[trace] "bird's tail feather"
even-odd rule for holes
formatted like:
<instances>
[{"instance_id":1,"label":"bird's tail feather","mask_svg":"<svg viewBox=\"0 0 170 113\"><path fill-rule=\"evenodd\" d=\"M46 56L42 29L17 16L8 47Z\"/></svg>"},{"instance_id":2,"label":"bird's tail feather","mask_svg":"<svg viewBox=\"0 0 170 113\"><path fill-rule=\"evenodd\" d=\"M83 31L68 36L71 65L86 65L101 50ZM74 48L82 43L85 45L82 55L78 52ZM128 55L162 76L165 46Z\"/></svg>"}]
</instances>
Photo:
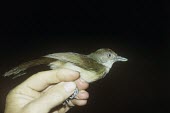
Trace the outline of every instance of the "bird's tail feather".
<instances>
[{"instance_id":1,"label":"bird's tail feather","mask_svg":"<svg viewBox=\"0 0 170 113\"><path fill-rule=\"evenodd\" d=\"M18 77L26 74L25 70L27 70L29 68L43 64L47 64L51 63L51 62L56 60L57 59L42 57L43 58L33 60L19 65L19 66L16 67L3 74L4 77L15 75L14 76L13 78L17 78Z\"/></svg>"}]
</instances>

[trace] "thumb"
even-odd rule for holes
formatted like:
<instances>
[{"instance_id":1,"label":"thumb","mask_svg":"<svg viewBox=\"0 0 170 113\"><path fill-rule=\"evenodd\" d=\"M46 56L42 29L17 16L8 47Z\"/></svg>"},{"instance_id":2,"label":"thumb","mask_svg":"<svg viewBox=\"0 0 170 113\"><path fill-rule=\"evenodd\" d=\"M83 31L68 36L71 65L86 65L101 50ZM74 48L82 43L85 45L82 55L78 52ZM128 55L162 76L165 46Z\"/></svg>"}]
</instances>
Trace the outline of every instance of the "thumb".
<instances>
[{"instance_id":1,"label":"thumb","mask_svg":"<svg viewBox=\"0 0 170 113\"><path fill-rule=\"evenodd\" d=\"M29 103L29 107L33 110L31 113L39 113L37 112L45 113L49 112L51 109L61 104L70 96L71 96L76 88L76 84L73 82L63 82L59 83L51 88L46 92L43 94L37 99L30 104Z\"/></svg>"}]
</instances>

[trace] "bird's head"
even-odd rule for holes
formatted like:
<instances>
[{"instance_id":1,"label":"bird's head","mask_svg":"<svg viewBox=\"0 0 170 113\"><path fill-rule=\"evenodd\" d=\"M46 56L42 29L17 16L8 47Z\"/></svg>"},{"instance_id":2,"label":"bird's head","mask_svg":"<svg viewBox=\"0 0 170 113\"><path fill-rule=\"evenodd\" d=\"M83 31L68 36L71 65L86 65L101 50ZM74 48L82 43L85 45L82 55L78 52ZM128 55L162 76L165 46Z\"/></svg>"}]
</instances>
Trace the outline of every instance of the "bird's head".
<instances>
[{"instance_id":1,"label":"bird's head","mask_svg":"<svg viewBox=\"0 0 170 113\"><path fill-rule=\"evenodd\" d=\"M103 49L98 49L98 50L88 55L89 57L95 60L99 63L107 67L107 68L111 68L114 62L121 61L127 61L127 59L123 57L117 55L115 52L110 49L106 48L101 48Z\"/></svg>"}]
</instances>

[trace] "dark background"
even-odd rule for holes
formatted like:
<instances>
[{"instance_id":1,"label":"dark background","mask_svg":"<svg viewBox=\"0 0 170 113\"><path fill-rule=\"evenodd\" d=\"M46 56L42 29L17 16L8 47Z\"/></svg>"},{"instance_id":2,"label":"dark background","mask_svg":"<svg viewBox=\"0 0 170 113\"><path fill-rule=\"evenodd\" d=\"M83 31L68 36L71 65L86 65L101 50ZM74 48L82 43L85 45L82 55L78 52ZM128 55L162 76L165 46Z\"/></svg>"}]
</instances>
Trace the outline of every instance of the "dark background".
<instances>
[{"instance_id":1,"label":"dark background","mask_svg":"<svg viewBox=\"0 0 170 113\"><path fill-rule=\"evenodd\" d=\"M55 3L39 1L7 1L1 4L0 40L0 75L19 64L39 57L50 53L70 51L84 54L88 54L99 48L110 48L112 49L121 56L127 57L129 61L124 63L120 62L114 64L109 74L102 80L91 84L89 89L90 97L87 105L82 107L75 107L70 112L90 113L94 112L99 113L107 112L114 113L138 113L142 112L149 113L166 113L170 112L169 105L169 81L168 62L169 46L168 33L169 29L168 16L169 13L168 2L164 1L154 1L150 0L142 1L141 0L135 1L99 1L92 0L90 1L55 1ZM3 112L5 103L5 98L9 90L14 87L22 81L22 78L14 80L10 78L5 78L1 76L0 79L0 112Z\"/></svg>"}]
</instances>

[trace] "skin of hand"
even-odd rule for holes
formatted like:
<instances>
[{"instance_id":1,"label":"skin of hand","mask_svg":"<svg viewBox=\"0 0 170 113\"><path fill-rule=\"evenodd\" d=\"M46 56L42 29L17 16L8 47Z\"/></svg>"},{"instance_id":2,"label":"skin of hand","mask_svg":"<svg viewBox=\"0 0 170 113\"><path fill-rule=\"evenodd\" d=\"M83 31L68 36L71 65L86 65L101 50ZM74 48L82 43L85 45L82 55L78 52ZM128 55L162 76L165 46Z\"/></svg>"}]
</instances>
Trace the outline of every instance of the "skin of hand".
<instances>
[{"instance_id":1,"label":"skin of hand","mask_svg":"<svg viewBox=\"0 0 170 113\"><path fill-rule=\"evenodd\" d=\"M5 113L64 113L68 111L71 107L69 106L74 106L76 105L81 106L86 105L89 94L84 90L88 88L89 84L79 79L79 73L71 70L65 69L57 69L55 70L54 70L39 72L35 74L13 89L11 90L7 96L6 101ZM76 87L79 89L79 93L76 97L76 98L72 100L68 103L70 105L63 105L63 103L68 97L72 95Z\"/></svg>"}]
</instances>

